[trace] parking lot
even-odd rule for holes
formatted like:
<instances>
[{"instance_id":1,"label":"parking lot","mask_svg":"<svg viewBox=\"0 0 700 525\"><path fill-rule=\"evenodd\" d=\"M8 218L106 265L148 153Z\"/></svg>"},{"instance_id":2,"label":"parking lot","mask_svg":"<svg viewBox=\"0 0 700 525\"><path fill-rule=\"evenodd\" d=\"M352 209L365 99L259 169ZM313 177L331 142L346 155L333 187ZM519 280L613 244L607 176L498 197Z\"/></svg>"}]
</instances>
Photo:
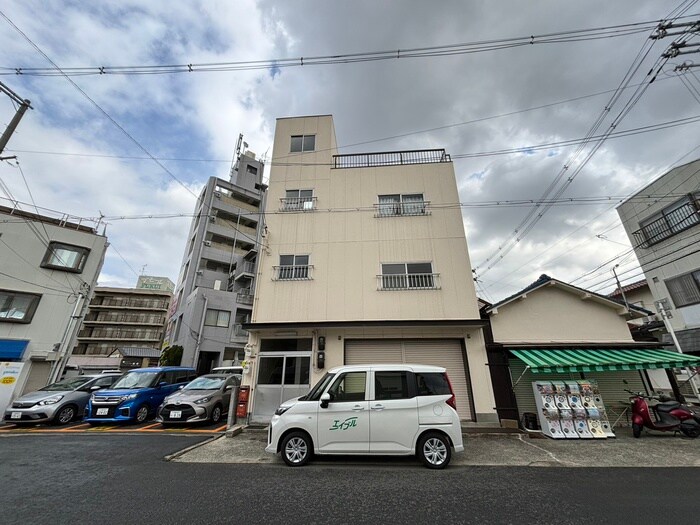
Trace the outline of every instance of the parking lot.
<instances>
[{"instance_id":1,"label":"parking lot","mask_svg":"<svg viewBox=\"0 0 700 525\"><path fill-rule=\"evenodd\" d=\"M76 421L67 425L55 426L45 424L33 425L22 425L10 424L0 425L0 434L17 433L128 433L170 433L216 434L225 431L227 424L205 425L189 425L164 427L159 423L151 421L140 424L107 424L94 426L80 421Z\"/></svg>"}]
</instances>

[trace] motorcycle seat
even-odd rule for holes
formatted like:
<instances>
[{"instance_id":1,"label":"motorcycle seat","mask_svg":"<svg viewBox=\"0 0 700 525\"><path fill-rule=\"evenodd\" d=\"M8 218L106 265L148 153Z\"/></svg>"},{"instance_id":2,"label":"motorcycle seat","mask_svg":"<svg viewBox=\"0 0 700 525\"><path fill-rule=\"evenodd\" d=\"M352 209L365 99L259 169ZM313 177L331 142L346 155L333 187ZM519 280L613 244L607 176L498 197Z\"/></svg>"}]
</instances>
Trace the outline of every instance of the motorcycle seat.
<instances>
[{"instance_id":1,"label":"motorcycle seat","mask_svg":"<svg viewBox=\"0 0 700 525\"><path fill-rule=\"evenodd\" d=\"M660 403L654 406L655 409L660 412L669 412L681 406L681 403L674 401L668 401L670 402L666 402Z\"/></svg>"}]
</instances>

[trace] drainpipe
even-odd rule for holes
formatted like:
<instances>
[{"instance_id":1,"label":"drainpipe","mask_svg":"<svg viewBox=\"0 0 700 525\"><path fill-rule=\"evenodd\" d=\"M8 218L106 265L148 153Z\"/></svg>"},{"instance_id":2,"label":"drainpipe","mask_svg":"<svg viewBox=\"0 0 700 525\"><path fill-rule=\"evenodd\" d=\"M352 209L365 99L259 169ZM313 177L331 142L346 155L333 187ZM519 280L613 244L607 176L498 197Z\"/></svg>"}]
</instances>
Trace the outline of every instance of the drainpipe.
<instances>
[{"instance_id":1,"label":"drainpipe","mask_svg":"<svg viewBox=\"0 0 700 525\"><path fill-rule=\"evenodd\" d=\"M197 360L198 360L203 331L208 303L208 298L203 294L204 301L201 319L197 338L192 366L196 369L197 367Z\"/></svg>"}]
</instances>

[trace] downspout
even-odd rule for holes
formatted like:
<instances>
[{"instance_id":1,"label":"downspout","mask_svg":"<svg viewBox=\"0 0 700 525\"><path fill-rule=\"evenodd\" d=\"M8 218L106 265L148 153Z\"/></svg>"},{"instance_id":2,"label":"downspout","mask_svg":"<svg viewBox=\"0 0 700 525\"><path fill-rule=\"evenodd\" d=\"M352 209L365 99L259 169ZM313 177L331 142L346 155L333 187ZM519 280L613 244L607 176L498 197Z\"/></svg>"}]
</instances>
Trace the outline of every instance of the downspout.
<instances>
[{"instance_id":1,"label":"downspout","mask_svg":"<svg viewBox=\"0 0 700 525\"><path fill-rule=\"evenodd\" d=\"M204 301L201 319L194 353L192 365L196 370L199 354L206 314L208 303L208 298L203 294Z\"/></svg>"}]
</instances>

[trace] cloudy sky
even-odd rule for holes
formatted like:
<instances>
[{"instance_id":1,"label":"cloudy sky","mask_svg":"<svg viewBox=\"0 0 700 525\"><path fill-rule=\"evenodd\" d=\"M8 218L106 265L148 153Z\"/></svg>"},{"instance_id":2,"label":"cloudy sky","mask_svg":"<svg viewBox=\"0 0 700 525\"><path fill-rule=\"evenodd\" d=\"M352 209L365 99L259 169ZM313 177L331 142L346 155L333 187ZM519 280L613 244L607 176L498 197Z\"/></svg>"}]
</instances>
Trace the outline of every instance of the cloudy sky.
<instances>
[{"instance_id":1,"label":"cloudy sky","mask_svg":"<svg viewBox=\"0 0 700 525\"><path fill-rule=\"evenodd\" d=\"M537 1L316 1L95 2L22 0L4 2L0 19L0 66L0 80L33 104L4 153L16 155L38 206L84 217L193 212L196 194L210 175L226 178L238 134L243 133L250 149L261 155L270 154L276 117L333 113L341 153L444 147L453 157L473 267L477 268L479 295L496 302L532 282L542 273L598 291L610 291L613 264L625 283L641 277L614 205L675 165L700 157L700 124L696 123L606 140L586 164L582 162L595 145L591 142L574 158L578 146L529 147L586 137L602 111L607 115L596 134L604 134L673 39L669 37L651 45L649 29L613 38L539 44L540 35L659 20L680 12L700 18L697 1L595 0L585 2ZM498 40L534 35L536 44L468 54L257 70L153 75L100 75L71 77L87 97L62 76L15 75L15 68L52 67L40 50L61 68L217 63L348 54ZM99 284L132 286L145 264L147 274L177 277L190 218L109 221L107 231L111 245ZM700 70L693 70L680 79L673 67L698 54L668 60L657 77L614 129L631 130L700 115ZM506 206L503 201L537 200L559 179L550 196L560 193L565 179L572 178L560 197L575 199L571 204L537 208ZM32 202L18 167L3 161L0 176L20 202ZM642 50L642 60L629 84L606 113L605 107ZM512 248L513 233L527 216L545 211ZM15 111L8 97L0 95L0 125L6 126ZM163 170L89 100L90 98L152 155L162 160ZM505 155L471 155L505 149L519 150ZM608 202L582 200L609 197Z\"/></svg>"}]
</instances>

